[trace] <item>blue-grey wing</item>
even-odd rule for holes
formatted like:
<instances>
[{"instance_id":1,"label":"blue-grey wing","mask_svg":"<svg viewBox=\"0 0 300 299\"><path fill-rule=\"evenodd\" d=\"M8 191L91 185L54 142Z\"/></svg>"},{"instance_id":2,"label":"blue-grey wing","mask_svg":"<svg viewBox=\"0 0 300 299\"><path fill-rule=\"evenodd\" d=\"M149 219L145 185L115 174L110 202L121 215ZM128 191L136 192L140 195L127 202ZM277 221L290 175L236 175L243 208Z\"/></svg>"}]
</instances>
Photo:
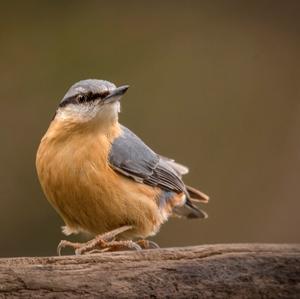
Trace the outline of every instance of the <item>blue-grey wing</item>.
<instances>
[{"instance_id":1,"label":"blue-grey wing","mask_svg":"<svg viewBox=\"0 0 300 299\"><path fill-rule=\"evenodd\" d=\"M174 161L163 157L157 154L152 150L137 136L127 128L121 125L122 134L116 138L112 144L109 156L109 162L112 168L126 176L131 178L139 182L153 186L157 186L164 190L177 192L178 193L182 192L187 193L185 186L181 179L181 175L187 172L187 168L181 168Z\"/></svg>"},{"instance_id":2,"label":"blue-grey wing","mask_svg":"<svg viewBox=\"0 0 300 299\"><path fill-rule=\"evenodd\" d=\"M199 191L184 184L181 177L188 172L188 168L175 162L175 161L157 154L146 145L143 141L127 128L121 125L121 135L113 141L109 155L109 162L112 168L116 171L138 182L163 189L159 200L163 203L165 202L165 195L174 192L179 193L183 192L186 196L186 201L184 206L173 211L178 215L190 218L203 218L207 215L197 207L193 205L190 199L190 195L199 199L205 199L204 194Z\"/></svg>"}]
</instances>

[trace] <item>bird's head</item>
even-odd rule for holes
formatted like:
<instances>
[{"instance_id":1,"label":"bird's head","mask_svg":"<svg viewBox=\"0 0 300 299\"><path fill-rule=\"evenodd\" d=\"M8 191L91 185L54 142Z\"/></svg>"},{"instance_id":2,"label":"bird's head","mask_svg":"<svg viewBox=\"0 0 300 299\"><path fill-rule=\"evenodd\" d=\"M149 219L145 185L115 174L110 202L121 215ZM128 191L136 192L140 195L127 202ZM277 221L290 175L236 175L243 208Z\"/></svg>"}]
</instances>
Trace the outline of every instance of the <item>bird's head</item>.
<instances>
[{"instance_id":1,"label":"bird's head","mask_svg":"<svg viewBox=\"0 0 300 299\"><path fill-rule=\"evenodd\" d=\"M127 90L129 86L127 85L116 87L113 83L103 80L89 79L87 80L83 80L76 83L72 86L70 88L61 101L57 110L55 118L61 120L69 120L73 122L87 122L92 121L107 122L107 123L115 121L118 119L118 114L120 111L120 100L122 96Z\"/></svg>"}]
</instances>

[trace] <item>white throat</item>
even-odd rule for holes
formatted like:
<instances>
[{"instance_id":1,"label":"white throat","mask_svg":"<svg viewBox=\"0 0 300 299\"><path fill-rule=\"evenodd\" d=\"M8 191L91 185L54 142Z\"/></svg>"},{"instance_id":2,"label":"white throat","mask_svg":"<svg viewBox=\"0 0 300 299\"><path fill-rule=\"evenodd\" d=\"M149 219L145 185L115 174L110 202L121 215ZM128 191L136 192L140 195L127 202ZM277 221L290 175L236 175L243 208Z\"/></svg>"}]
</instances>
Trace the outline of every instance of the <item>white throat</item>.
<instances>
[{"instance_id":1,"label":"white throat","mask_svg":"<svg viewBox=\"0 0 300 299\"><path fill-rule=\"evenodd\" d=\"M62 108L59 108L55 117L56 119L64 121L75 121L85 123L85 122L94 121L98 123L108 124L113 123L118 120L118 115L120 112L120 101L115 101L115 102L102 105L96 104L97 105L79 104L72 104Z\"/></svg>"}]
</instances>

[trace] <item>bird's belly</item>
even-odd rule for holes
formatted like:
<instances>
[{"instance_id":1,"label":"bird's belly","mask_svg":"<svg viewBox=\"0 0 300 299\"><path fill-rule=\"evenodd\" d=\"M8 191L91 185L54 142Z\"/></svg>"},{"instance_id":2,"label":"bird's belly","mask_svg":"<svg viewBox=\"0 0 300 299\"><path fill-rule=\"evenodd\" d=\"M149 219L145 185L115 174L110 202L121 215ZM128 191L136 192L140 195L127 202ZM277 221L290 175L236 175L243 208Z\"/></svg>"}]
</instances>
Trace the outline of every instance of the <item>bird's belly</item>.
<instances>
[{"instance_id":1,"label":"bird's belly","mask_svg":"<svg viewBox=\"0 0 300 299\"><path fill-rule=\"evenodd\" d=\"M84 157L69 155L48 159L44 159L42 167L37 164L41 183L47 198L61 216L66 224L69 232L77 232L84 231L94 234L102 233L119 227L125 225L133 225L135 229L123 236L124 238L141 237L146 237L155 233L159 228L160 224L164 221L160 213L155 200L159 191L151 187L137 183L123 176L118 174L110 167L106 161L99 159L91 159L90 153Z\"/></svg>"}]
</instances>

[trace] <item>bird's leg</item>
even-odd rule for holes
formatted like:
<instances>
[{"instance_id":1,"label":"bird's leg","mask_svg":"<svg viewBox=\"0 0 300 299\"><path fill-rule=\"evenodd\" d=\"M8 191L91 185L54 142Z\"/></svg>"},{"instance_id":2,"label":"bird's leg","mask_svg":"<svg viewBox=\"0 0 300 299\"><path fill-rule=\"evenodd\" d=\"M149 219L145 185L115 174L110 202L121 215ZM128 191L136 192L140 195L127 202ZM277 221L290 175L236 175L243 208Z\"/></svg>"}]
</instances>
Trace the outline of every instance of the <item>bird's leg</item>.
<instances>
[{"instance_id":1,"label":"bird's leg","mask_svg":"<svg viewBox=\"0 0 300 299\"><path fill-rule=\"evenodd\" d=\"M142 248L136 243L132 241L128 240L123 240L119 241L114 241L106 242L101 244L102 249L94 249L86 251L81 251L80 254L90 254L99 253L116 251L129 250L142 250Z\"/></svg>"},{"instance_id":2,"label":"bird's leg","mask_svg":"<svg viewBox=\"0 0 300 299\"><path fill-rule=\"evenodd\" d=\"M142 240L139 240L135 243L137 244L143 249L153 249L160 248L159 245L152 241L147 240L143 239L140 239Z\"/></svg>"},{"instance_id":3,"label":"bird's leg","mask_svg":"<svg viewBox=\"0 0 300 299\"><path fill-rule=\"evenodd\" d=\"M134 246L129 242L133 241L114 241L115 237L120 234L124 232L133 228L132 226L125 226L118 228L109 232L97 236L93 239L85 243L74 243L69 241L63 240L60 242L57 248L58 255L61 255L61 249L65 247L71 247L75 250L75 254L78 255L85 254L97 250L111 251L109 248L109 244L111 244L113 248L117 248L115 242L119 242L121 247L124 249L133 249L137 250L141 249L140 246ZM120 242L123 243L122 247Z\"/></svg>"},{"instance_id":4,"label":"bird's leg","mask_svg":"<svg viewBox=\"0 0 300 299\"><path fill-rule=\"evenodd\" d=\"M75 251L76 250L82 246L83 245L82 243L78 243L72 242L65 240L61 240L57 247L57 252L59 256L61 256L61 252L62 248L68 247L72 247Z\"/></svg>"},{"instance_id":5,"label":"bird's leg","mask_svg":"<svg viewBox=\"0 0 300 299\"><path fill-rule=\"evenodd\" d=\"M107 242L104 244L102 244L103 248L101 249L94 249L90 251L87 251L81 253L83 254L90 254L107 252L111 251L132 250L153 249L161 248L155 242L143 239L142 239L135 242L131 241L115 241Z\"/></svg>"},{"instance_id":6,"label":"bird's leg","mask_svg":"<svg viewBox=\"0 0 300 299\"><path fill-rule=\"evenodd\" d=\"M115 231L114 231L101 235L97 236L93 239L84 244L79 248L75 249L75 254L78 255L95 253L100 252L112 251L131 250L140 250L142 249L139 245L134 242L129 240L125 240L115 241L113 236L112 235L116 236ZM118 234L124 231L124 230L118 233ZM110 234L113 232L115 234Z\"/></svg>"}]
</instances>

